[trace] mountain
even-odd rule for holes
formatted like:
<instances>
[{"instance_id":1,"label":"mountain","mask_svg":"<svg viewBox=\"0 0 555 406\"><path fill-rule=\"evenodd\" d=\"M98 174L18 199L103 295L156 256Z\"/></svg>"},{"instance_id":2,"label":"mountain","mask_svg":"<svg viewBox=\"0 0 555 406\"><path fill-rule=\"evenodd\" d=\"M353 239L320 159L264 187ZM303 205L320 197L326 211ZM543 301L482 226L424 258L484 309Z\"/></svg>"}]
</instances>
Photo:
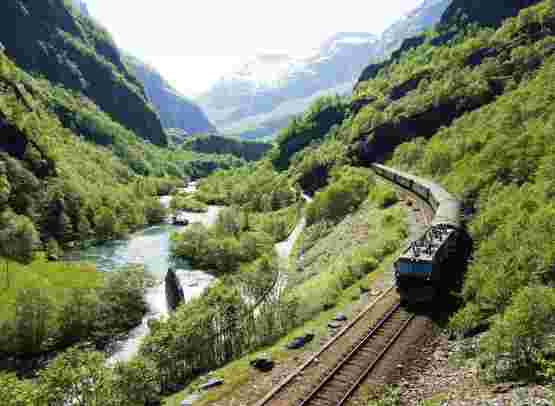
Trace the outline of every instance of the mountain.
<instances>
[{"instance_id":1,"label":"mountain","mask_svg":"<svg viewBox=\"0 0 555 406\"><path fill-rule=\"evenodd\" d=\"M397 50L404 40L420 33L432 27L438 23L447 7L451 4L452 0L424 0L422 4L417 8L400 19L383 32L380 39L380 47L378 52L381 56L386 57L390 55L393 51Z\"/></svg>"},{"instance_id":2,"label":"mountain","mask_svg":"<svg viewBox=\"0 0 555 406\"><path fill-rule=\"evenodd\" d=\"M200 133L214 132L215 128L210 122L202 110L195 104L182 95L169 84L160 74L156 69L134 57L127 55L123 59L134 74L143 85L147 98L154 106L158 112L164 128L169 129L179 129L183 130L189 134Z\"/></svg>"},{"instance_id":3,"label":"mountain","mask_svg":"<svg viewBox=\"0 0 555 406\"><path fill-rule=\"evenodd\" d=\"M86 7L75 8L75 4L67 3L63 0L11 0L0 4L0 36L7 55L11 59L22 69L42 75L51 82L61 85L68 89L80 92L92 100L103 110L126 127L144 139L161 146L167 145L167 138L156 111L149 105L141 84L126 68L119 51L107 31L85 16L81 14ZM77 5L84 6L80 1Z\"/></svg>"},{"instance_id":4,"label":"mountain","mask_svg":"<svg viewBox=\"0 0 555 406\"><path fill-rule=\"evenodd\" d=\"M296 58L279 54L265 54L254 57L234 72L224 77L210 90L199 98L198 101L218 128L225 132L240 133L246 129L267 126L273 129L271 122L277 122L281 128L291 116L305 110L315 97L334 92L348 93L355 79L366 64L377 41L374 35L367 33L339 33L324 43L314 54L304 58Z\"/></svg>"},{"instance_id":5,"label":"mountain","mask_svg":"<svg viewBox=\"0 0 555 406\"><path fill-rule=\"evenodd\" d=\"M379 38L369 33L339 33L322 44L314 54L304 58L295 58L285 55L267 54L254 57L234 72L224 77L197 100L208 116L222 132L247 138L256 138L272 136L285 126L291 117L300 113L319 97L330 94L350 94L352 88L363 69L369 61L383 59L396 49L404 39L419 33L437 23L451 0L425 0L418 8L403 17L384 32Z\"/></svg>"}]
</instances>

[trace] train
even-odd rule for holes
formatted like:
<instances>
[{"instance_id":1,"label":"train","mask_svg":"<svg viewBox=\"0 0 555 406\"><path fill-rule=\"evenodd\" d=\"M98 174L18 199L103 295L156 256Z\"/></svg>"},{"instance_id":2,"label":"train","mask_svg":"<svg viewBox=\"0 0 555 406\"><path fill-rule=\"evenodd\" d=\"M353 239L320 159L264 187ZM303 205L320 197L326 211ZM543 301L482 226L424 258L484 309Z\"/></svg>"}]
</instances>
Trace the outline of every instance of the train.
<instances>
[{"instance_id":1,"label":"train","mask_svg":"<svg viewBox=\"0 0 555 406\"><path fill-rule=\"evenodd\" d=\"M377 175L404 189L415 194L430 206L434 213L432 223L421 236L409 244L394 264L395 279L396 287L404 304L415 304L430 303L443 294L449 294L455 290L460 289L464 272L471 248L471 240L466 232L462 219L462 203L436 183L380 164L374 163L371 167Z\"/></svg>"}]
</instances>

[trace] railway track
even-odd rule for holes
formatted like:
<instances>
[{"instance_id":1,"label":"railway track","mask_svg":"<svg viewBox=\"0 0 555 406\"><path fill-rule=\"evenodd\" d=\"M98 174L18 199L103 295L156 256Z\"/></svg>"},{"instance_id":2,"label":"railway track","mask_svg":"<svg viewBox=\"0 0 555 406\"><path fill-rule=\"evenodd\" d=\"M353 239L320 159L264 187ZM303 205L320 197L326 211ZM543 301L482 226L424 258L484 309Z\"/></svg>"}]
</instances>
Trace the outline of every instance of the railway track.
<instances>
[{"instance_id":1,"label":"railway track","mask_svg":"<svg viewBox=\"0 0 555 406\"><path fill-rule=\"evenodd\" d=\"M348 353L344 354L340 362L334 367L330 369L321 381L312 390L308 395L300 399L298 406L338 406L343 405L394 344L413 319L414 315L408 313L402 309L398 302L388 312L382 320L364 336L360 342L352 347Z\"/></svg>"}]
</instances>

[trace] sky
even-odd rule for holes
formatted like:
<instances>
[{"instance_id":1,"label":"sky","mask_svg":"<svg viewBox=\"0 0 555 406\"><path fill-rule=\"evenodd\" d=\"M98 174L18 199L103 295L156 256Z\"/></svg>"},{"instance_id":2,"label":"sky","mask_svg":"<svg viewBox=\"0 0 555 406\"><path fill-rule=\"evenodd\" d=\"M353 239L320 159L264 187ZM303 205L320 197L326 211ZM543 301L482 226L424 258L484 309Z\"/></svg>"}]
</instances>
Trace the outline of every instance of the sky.
<instances>
[{"instance_id":1,"label":"sky","mask_svg":"<svg viewBox=\"0 0 555 406\"><path fill-rule=\"evenodd\" d=\"M178 90L187 96L194 97L205 91L223 75L232 71L245 60L260 53L277 52L295 56L307 55L324 41L338 32L370 32L378 35L403 14L417 7L423 0L283 0L277 1L257 0L158 0L154 1L136 0L85 0L92 16L110 31L119 47L155 67Z\"/></svg>"}]
</instances>

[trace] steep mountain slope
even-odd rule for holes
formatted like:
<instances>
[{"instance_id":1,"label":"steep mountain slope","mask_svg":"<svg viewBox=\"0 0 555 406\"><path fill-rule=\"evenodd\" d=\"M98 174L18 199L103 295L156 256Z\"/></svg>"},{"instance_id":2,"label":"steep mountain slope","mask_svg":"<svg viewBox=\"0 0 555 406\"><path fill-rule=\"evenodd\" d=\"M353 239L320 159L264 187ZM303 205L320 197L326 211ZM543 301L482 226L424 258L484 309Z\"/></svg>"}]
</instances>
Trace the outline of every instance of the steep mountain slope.
<instances>
[{"instance_id":1,"label":"steep mountain slope","mask_svg":"<svg viewBox=\"0 0 555 406\"><path fill-rule=\"evenodd\" d=\"M386 30L380 39L369 33L339 33L325 42L315 54L309 57L297 59L282 55L262 55L250 61L234 73L222 79L208 92L199 98L199 102L217 127L225 133L237 135L247 138L255 138L273 135L286 124L291 117L304 111L316 98L329 94L349 94L355 81L369 61L382 59L394 51L405 38L421 32L437 23L450 0L425 0L422 5Z\"/></svg>"},{"instance_id":2,"label":"steep mountain slope","mask_svg":"<svg viewBox=\"0 0 555 406\"><path fill-rule=\"evenodd\" d=\"M134 57L126 55L124 60L136 77L143 84L146 95L148 99L154 106L158 112L164 128L169 129L180 129L185 131L189 134L200 133L214 132L215 128L210 122L202 110L196 105L178 92L168 83L164 79L157 70Z\"/></svg>"},{"instance_id":3,"label":"steep mountain slope","mask_svg":"<svg viewBox=\"0 0 555 406\"><path fill-rule=\"evenodd\" d=\"M40 74L52 82L82 93L91 99L115 119L144 139L158 145L167 145L167 139L157 114L147 101L141 85L123 64L120 54L108 33L88 18L81 15L71 4L61 0L34 1L30 0L15 0L4 2L0 5L0 37L6 49L6 53L23 69Z\"/></svg>"},{"instance_id":4,"label":"steep mountain slope","mask_svg":"<svg viewBox=\"0 0 555 406\"><path fill-rule=\"evenodd\" d=\"M382 33L380 40L378 54L383 57L389 56L393 51L397 50L404 40L420 33L434 26L439 21L447 7L451 4L453 0L424 0L420 6L402 18Z\"/></svg>"},{"instance_id":5,"label":"steep mountain slope","mask_svg":"<svg viewBox=\"0 0 555 406\"><path fill-rule=\"evenodd\" d=\"M542 0L514 0L510 1L502 0L493 0L486 3L475 0L453 0L452 4L448 7L441 19L441 26L447 26L462 25L474 23L484 26L499 27L506 18L516 16L520 10L540 2Z\"/></svg>"}]
</instances>

